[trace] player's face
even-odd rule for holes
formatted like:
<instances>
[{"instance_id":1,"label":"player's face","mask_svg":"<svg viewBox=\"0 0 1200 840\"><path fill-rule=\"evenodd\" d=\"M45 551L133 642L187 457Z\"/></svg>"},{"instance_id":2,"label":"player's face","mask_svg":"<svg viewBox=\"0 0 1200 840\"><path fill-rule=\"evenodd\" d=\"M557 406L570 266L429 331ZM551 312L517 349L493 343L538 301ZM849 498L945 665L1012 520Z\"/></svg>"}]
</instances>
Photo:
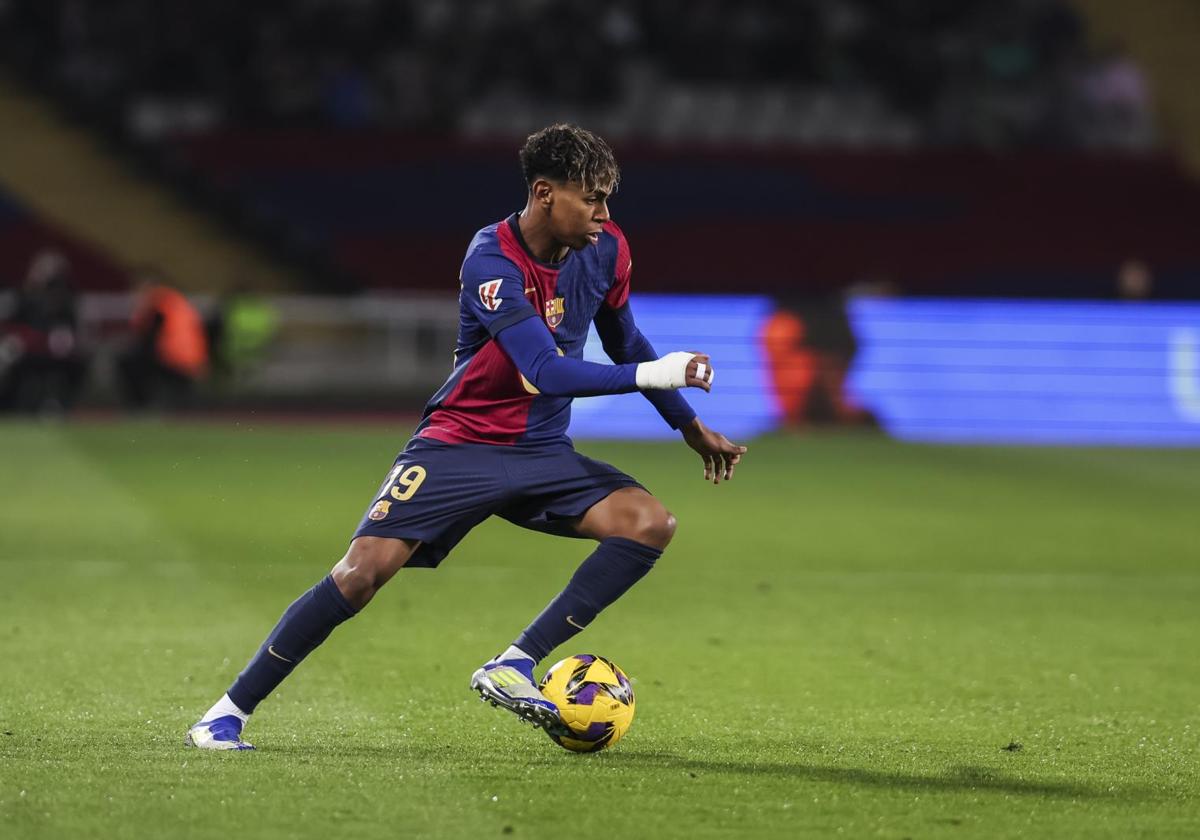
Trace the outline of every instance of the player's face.
<instances>
[{"instance_id":1,"label":"player's face","mask_svg":"<svg viewBox=\"0 0 1200 840\"><path fill-rule=\"evenodd\" d=\"M598 189L585 191L579 183L555 183L550 215L551 233L558 242L576 250L597 244L604 225L609 219L607 204L608 192Z\"/></svg>"}]
</instances>

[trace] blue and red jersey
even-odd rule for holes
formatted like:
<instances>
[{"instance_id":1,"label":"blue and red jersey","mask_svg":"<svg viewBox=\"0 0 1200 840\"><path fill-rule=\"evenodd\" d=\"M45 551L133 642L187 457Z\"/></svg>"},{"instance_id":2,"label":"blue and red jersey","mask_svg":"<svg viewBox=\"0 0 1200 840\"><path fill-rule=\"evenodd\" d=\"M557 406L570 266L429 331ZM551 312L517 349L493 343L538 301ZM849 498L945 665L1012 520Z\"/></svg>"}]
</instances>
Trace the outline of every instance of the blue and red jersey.
<instances>
[{"instance_id":1,"label":"blue and red jersey","mask_svg":"<svg viewBox=\"0 0 1200 840\"><path fill-rule=\"evenodd\" d=\"M590 325L598 315L617 326L607 329L631 333L640 341L639 350L615 354L643 357L619 359L630 363L656 357L633 325L627 306L632 258L626 241L617 224L607 221L596 245L570 251L561 262L550 264L538 261L524 243L516 215L480 230L470 242L460 275L460 321L454 368L448 380L428 403L415 435L449 443L481 443L507 445L565 440L572 397L543 394L525 378L496 338L503 330L532 318L539 318L551 335L560 355L581 360ZM677 419L668 420L676 425L692 415L681 397L671 392L672 405ZM611 357L611 348L625 339L604 340ZM632 386L611 391L635 390Z\"/></svg>"}]
</instances>

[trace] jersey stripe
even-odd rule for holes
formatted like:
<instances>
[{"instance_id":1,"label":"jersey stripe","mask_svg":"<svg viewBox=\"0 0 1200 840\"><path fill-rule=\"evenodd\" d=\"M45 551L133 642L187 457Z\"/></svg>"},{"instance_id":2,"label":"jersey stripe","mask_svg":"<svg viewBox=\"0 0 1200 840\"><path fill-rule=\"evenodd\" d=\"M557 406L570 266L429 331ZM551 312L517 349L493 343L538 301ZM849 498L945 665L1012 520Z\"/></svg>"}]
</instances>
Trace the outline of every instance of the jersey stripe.
<instances>
[{"instance_id":1,"label":"jersey stripe","mask_svg":"<svg viewBox=\"0 0 1200 840\"><path fill-rule=\"evenodd\" d=\"M495 341L491 339L472 357L456 384L418 432L419 436L451 443L485 443L511 445L517 442L526 429L529 410L534 397L523 388L517 368Z\"/></svg>"}]
</instances>

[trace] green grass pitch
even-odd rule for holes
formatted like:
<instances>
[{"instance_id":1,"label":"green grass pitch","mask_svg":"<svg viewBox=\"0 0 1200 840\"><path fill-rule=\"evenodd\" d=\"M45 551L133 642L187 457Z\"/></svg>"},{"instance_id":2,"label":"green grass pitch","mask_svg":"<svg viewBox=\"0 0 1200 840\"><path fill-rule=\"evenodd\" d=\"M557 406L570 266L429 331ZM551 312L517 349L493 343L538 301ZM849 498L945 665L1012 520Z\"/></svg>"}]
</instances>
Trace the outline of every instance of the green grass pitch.
<instances>
[{"instance_id":1,"label":"green grass pitch","mask_svg":"<svg viewBox=\"0 0 1200 840\"><path fill-rule=\"evenodd\" d=\"M322 576L338 556L407 429L261 426L225 424L0 425L0 838L546 837L1155 837L1200 835L1200 451L939 448L901 445L875 436L770 437L754 442L732 485L704 485L699 462L683 445L581 443L580 448L638 475L680 518L677 539L651 575L559 654L599 651L635 677L639 712L626 739L609 752L571 755L468 692L470 671L506 644L563 584L589 544L528 533L498 521L477 528L438 571L404 571L363 614L340 629L260 708L247 733L257 753L211 754L183 748L183 732L229 683L290 600Z\"/></svg>"}]
</instances>

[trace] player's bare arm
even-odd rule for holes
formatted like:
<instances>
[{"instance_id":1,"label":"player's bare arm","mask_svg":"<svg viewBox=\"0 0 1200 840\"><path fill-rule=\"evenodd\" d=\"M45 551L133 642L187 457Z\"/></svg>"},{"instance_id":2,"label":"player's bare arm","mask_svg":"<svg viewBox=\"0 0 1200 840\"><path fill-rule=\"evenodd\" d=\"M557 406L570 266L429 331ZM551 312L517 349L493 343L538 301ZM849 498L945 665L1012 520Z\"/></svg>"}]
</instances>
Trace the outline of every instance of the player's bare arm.
<instances>
[{"instance_id":1,"label":"player's bare arm","mask_svg":"<svg viewBox=\"0 0 1200 840\"><path fill-rule=\"evenodd\" d=\"M736 466L747 451L747 447L733 443L724 435L705 426L699 417L693 417L691 421L679 427L686 443L700 455L704 463L704 479L718 485L722 479L731 480ZM673 357L676 365L682 364L684 387L695 387L710 393L713 384L714 372L709 355L700 353L670 353L658 361L664 362ZM643 385L641 373L639 369L639 386ZM641 365L656 364L644 361Z\"/></svg>"},{"instance_id":2,"label":"player's bare arm","mask_svg":"<svg viewBox=\"0 0 1200 840\"><path fill-rule=\"evenodd\" d=\"M733 443L724 435L705 426L698 416L680 428L686 443L702 457L704 464L704 479L718 485L722 479L731 480L736 466L748 447ZM706 392L711 392L714 376L714 372L709 355L697 353L687 366L687 386L701 388Z\"/></svg>"}]
</instances>

